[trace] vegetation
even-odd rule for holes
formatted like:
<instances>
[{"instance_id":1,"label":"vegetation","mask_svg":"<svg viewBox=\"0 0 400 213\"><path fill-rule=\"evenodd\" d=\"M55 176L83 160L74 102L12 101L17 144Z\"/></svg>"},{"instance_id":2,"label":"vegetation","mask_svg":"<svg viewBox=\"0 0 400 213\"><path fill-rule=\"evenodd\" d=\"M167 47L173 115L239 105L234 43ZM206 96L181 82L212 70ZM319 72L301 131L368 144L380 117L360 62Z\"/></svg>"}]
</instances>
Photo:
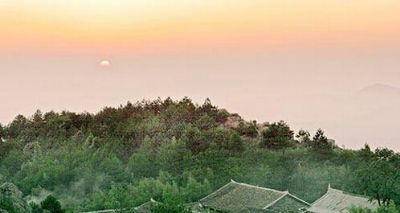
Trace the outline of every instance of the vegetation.
<instances>
[{"instance_id":1,"label":"vegetation","mask_svg":"<svg viewBox=\"0 0 400 213\"><path fill-rule=\"evenodd\" d=\"M65 211L66 210L62 209L60 201L57 200L54 196L50 195L49 194L40 204L40 205L34 202L31 202L30 205L32 212L33 213L41 213L45 212L54 213L64 213Z\"/></svg>"},{"instance_id":2,"label":"vegetation","mask_svg":"<svg viewBox=\"0 0 400 213\"><path fill-rule=\"evenodd\" d=\"M186 208L181 204L196 201L232 179L242 182L288 191L310 203L325 193L329 183L334 187L350 192L366 195L379 200L381 206L400 205L400 159L399 154L387 149L378 149L373 151L367 146L360 150L349 150L337 148L319 129L313 138L307 131L300 131L297 137L287 124L283 122L261 125L254 121L248 122L235 115L214 106L207 99L203 105L195 105L188 97L179 101L167 100L144 101L133 104L129 103L117 108L108 107L95 114L66 112L57 113L53 112L42 113L38 111L31 117L17 116L10 124L0 126L0 184L6 180L13 183L22 191L23 197L37 204L30 204L33 211L40 212L42 208L52 212L64 212L61 203L66 212L130 208L148 202L151 198L163 204L153 211L163 212L167 209L182 209ZM10 209L14 208L8 197L0 200L0 209ZM55 197L46 197L50 194Z\"/></svg>"},{"instance_id":3,"label":"vegetation","mask_svg":"<svg viewBox=\"0 0 400 213\"><path fill-rule=\"evenodd\" d=\"M400 211L396 206L394 203L395 202L391 202L387 205L379 207L376 211L375 209L375 211L367 209L359 208L355 207L350 209L350 213L400 213Z\"/></svg>"},{"instance_id":4,"label":"vegetation","mask_svg":"<svg viewBox=\"0 0 400 213\"><path fill-rule=\"evenodd\" d=\"M13 213L22 213L29 212L29 207L27 203L23 198L22 192L18 190L18 189L14 184L6 182L0 186L0 212Z\"/></svg>"}]
</instances>

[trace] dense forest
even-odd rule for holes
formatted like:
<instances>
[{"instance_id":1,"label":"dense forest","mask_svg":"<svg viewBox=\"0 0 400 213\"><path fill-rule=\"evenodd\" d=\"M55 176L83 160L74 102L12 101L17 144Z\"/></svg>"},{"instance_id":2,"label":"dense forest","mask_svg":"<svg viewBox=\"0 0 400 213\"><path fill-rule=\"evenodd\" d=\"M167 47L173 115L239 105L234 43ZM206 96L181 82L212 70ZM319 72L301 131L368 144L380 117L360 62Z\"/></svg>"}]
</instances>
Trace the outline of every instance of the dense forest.
<instances>
[{"instance_id":1,"label":"dense forest","mask_svg":"<svg viewBox=\"0 0 400 213\"><path fill-rule=\"evenodd\" d=\"M96 113L51 112L43 113L38 111L31 117L18 116L9 124L0 126L0 185L8 185L27 202L28 206L11 199L1 198L0 208L12 213L22 212L21 207L33 212L71 212L134 207L153 199L180 209L182 204L196 201L233 179L242 182L282 190L288 190L293 194L311 203L326 192L328 184L336 188L349 192L367 196L378 201L382 207L396 212L396 205L400 207L400 154L384 147L372 151L368 145L359 150L350 150L337 147L321 130L313 133L303 130L296 133L284 122L259 123L255 121L247 121L236 115L212 105L208 99L202 104L196 104L187 98L176 101L169 98L164 100L146 101L131 103L115 108L107 107Z\"/></svg>"}]
</instances>

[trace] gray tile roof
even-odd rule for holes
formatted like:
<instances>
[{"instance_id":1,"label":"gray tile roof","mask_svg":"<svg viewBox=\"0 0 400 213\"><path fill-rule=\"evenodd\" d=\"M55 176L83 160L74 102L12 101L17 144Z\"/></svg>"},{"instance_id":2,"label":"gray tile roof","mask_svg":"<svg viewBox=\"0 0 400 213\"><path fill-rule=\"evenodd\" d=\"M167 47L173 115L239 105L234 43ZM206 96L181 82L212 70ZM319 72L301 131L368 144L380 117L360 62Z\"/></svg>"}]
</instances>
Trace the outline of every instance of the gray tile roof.
<instances>
[{"instance_id":1,"label":"gray tile roof","mask_svg":"<svg viewBox=\"0 0 400 213\"><path fill-rule=\"evenodd\" d=\"M319 213L347 213L349 208L354 207L359 207L368 208L373 210L379 207L376 201L370 202L368 198L362 196L349 194L340 190L334 189L329 186L327 191L325 195L324 195L313 203L310 208L307 209L308 212Z\"/></svg>"},{"instance_id":2,"label":"gray tile roof","mask_svg":"<svg viewBox=\"0 0 400 213\"><path fill-rule=\"evenodd\" d=\"M280 191L272 189L260 187L242 183L238 183L234 181L230 182L213 193L200 200L201 205L207 208L225 212L244 212L250 209L264 210L269 208L279 201L282 198L287 196L293 199L297 202L301 202L304 206L308 206L308 203L298 198L286 191Z\"/></svg>"}]
</instances>

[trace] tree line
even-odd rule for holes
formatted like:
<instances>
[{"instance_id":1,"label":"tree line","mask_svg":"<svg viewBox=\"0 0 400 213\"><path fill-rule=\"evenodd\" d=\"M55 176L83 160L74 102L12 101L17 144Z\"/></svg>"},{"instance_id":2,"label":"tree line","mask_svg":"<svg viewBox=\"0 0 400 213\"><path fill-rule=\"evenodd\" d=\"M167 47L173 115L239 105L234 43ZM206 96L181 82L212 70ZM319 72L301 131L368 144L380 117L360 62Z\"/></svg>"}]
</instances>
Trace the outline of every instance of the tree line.
<instances>
[{"instance_id":1,"label":"tree line","mask_svg":"<svg viewBox=\"0 0 400 213\"><path fill-rule=\"evenodd\" d=\"M51 112L43 113L38 111L30 117L19 115L9 124L0 126L0 183L11 182L21 190L25 200L31 203L31 210L37 207L48 195L58 198L65 212L70 212L134 207L153 199L160 202L174 206L196 201L233 179L243 182L281 190L286 190L311 203L324 194L329 184L342 190L367 196L378 201L380 205L384 207L400 205L400 154L382 147L373 151L367 144L361 150L350 150L337 147L320 128L313 135L304 129L296 133L285 122L261 123L254 121L245 121L238 115L212 105L208 98L201 106L186 98L176 101L169 98L164 100L146 101L125 104L115 108L107 107L97 113ZM0 209L6 208L0 202Z\"/></svg>"}]
</instances>

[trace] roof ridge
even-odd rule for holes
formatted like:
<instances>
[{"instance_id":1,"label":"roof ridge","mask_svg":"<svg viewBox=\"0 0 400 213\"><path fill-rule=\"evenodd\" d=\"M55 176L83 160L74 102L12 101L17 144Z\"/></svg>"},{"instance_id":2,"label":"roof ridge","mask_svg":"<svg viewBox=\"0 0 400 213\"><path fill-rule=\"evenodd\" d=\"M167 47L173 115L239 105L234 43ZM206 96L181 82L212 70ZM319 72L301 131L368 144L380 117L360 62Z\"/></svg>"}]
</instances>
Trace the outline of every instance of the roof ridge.
<instances>
[{"instance_id":1,"label":"roof ridge","mask_svg":"<svg viewBox=\"0 0 400 213\"><path fill-rule=\"evenodd\" d=\"M209 194L203 198L202 198L198 201L200 202L204 200L209 197L210 197L215 194L217 193L228 186L228 185L233 184L231 183L238 184L232 180L230 180L232 181L228 183L219 188L213 192Z\"/></svg>"},{"instance_id":2,"label":"roof ridge","mask_svg":"<svg viewBox=\"0 0 400 213\"><path fill-rule=\"evenodd\" d=\"M285 197L285 196L289 196L299 201L304 203L305 204L309 206L312 206L309 203L297 197L289 192L290 191L285 191L285 193L274 201L267 205L268 206L263 207L263 209L266 209L272 206L277 203L277 202Z\"/></svg>"},{"instance_id":3,"label":"roof ridge","mask_svg":"<svg viewBox=\"0 0 400 213\"><path fill-rule=\"evenodd\" d=\"M312 201L311 206L315 205L317 203L321 200L325 198L327 195L328 197L328 194L329 190L333 190L332 189L329 184L328 189L325 193L326 194L324 194L319 198L313 202Z\"/></svg>"},{"instance_id":4,"label":"roof ridge","mask_svg":"<svg viewBox=\"0 0 400 213\"><path fill-rule=\"evenodd\" d=\"M341 190L337 189L330 188L333 190L339 191L341 193L345 195L356 197L360 198L365 199L371 202L376 201L374 200L370 200L370 198L368 196L354 193Z\"/></svg>"},{"instance_id":5,"label":"roof ridge","mask_svg":"<svg viewBox=\"0 0 400 213\"><path fill-rule=\"evenodd\" d=\"M284 194L276 200L276 202L278 201L286 195L288 195L298 200L299 201L304 203L308 205L312 205L311 204L304 200L303 200L300 198L290 193L288 190L284 191L280 191L275 189L264 187L257 186L245 183L240 183L236 182L233 180L231 180L232 182L242 185L250 187L253 187L261 189L266 190L282 193Z\"/></svg>"},{"instance_id":6,"label":"roof ridge","mask_svg":"<svg viewBox=\"0 0 400 213\"><path fill-rule=\"evenodd\" d=\"M368 197L361 195L350 193L347 192L342 190L336 189L333 188L329 186L328 189L324 195L315 201L310 205L312 206L307 209L311 210L311 209L313 210L309 212L318 212L317 209L322 207L317 207L315 206L322 205L323 205L323 201L329 194L333 194L335 193L338 194L333 196L339 198L337 199L345 200L349 199L349 197L360 199L360 204L363 203L363 205L367 203L368 201L369 205L377 206L377 204L376 200L369 200ZM341 196L337 196L339 193L340 195Z\"/></svg>"},{"instance_id":7,"label":"roof ridge","mask_svg":"<svg viewBox=\"0 0 400 213\"><path fill-rule=\"evenodd\" d=\"M256 188L264 190L272 191L285 194L289 192L287 191L280 191L278 190L265 187L262 187L249 184L245 183L235 182L234 183L245 186L250 187Z\"/></svg>"},{"instance_id":8,"label":"roof ridge","mask_svg":"<svg viewBox=\"0 0 400 213\"><path fill-rule=\"evenodd\" d=\"M367 196L365 196L357 194L351 193L338 189L332 188L329 183L328 188L324 195L322 196L318 199L312 203L310 204L313 205L315 204L326 197L330 191L333 192L338 192L342 194L361 198L366 199L371 202Z\"/></svg>"},{"instance_id":9,"label":"roof ridge","mask_svg":"<svg viewBox=\"0 0 400 213\"><path fill-rule=\"evenodd\" d=\"M285 193L278 198L274 201L267 205L268 206L263 207L263 209L266 209L270 207L276 203L284 197L290 193L288 192Z\"/></svg>"},{"instance_id":10,"label":"roof ridge","mask_svg":"<svg viewBox=\"0 0 400 213\"><path fill-rule=\"evenodd\" d=\"M332 188L329 184L328 192L329 190L333 191L337 191L345 195L348 195L361 198L368 199L369 201L369 197L364 195L353 193L338 189L334 188Z\"/></svg>"},{"instance_id":11,"label":"roof ridge","mask_svg":"<svg viewBox=\"0 0 400 213\"><path fill-rule=\"evenodd\" d=\"M304 200L294 195L289 192L288 195L295 199L296 199L310 206L311 206L311 204Z\"/></svg>"},{"instance_id":12,"label":"roof ridge","mask_svg":"<svg viewBox=\"0 0 400 213\"><path fill-rule=\"evenodd\" d=\"M141 205L134 207L134 209L138 209L143 206L147 204L148 203L152 203L157 204L161 203L157 201L152 198L150 198L150 200L141 204Z\"/></svg>"}]
</instances>

